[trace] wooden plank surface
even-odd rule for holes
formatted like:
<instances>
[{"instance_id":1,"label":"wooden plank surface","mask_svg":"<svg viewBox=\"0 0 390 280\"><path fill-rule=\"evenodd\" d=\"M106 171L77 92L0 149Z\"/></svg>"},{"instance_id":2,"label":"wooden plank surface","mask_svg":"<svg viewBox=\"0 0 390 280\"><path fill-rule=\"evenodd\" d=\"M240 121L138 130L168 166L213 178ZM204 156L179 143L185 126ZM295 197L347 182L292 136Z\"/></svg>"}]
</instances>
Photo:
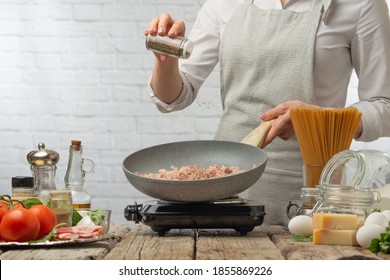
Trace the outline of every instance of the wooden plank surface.
<instances>
[{"instance_id":1,"label":"wooden plank surface","mask_svg":"<svg viewBox=\"0 0 390 280\"><path fill-rule=\"evenodd\" d=\"M65 247L50 247L30 249L16 249L0 251L0 259L3 260L84 260L103 259L104 257L130 230L126 225L112 225L110 229L110 233L114 237L110 240L93 243L83 244L75 246Z\"/></svg>"},{"instance_id":2,"label":"wooden plank surface","mask_svg":"<svg viewBox=\"0 0 390 280\"><path fill-rule=\"evenodd\" d=\"M390 259L390 255L380 254L376 255L358 246L344 246L314 245L310 242L297 242L293 241L287 229L280 226L271 226L265 229L257 227L245 237L233 230L194 230L190 229L169 231L165 236L160 236L147 226L143 225L131 229L126 225L113 225L109 231L115 238L109 241L105 241L68 247L50 247L39 249L13 249L0 251L0 260L85 260L89 259L126 260L244 260L254 259L259 260L265 259L272 260L322 260L346 258L361 258Z\"/></svg>"},{"instance_id":3,"label":"wooden plank surface","mask_svg":"<svg viewBox=\"0 0 390 280\"><path fill-rule=\"evenodd\" d=\"M376 255L368 250L362 248L358 246L347 246L325 245L314 245L310 242L299 242L293 241L287 229L280 226L269 226L266 230L272 241L280 251L286 259L291 260L334 260L342 258L350 259L369 258L377 259L382 258L386 259L390 256L381 254Z\"/></svg>"},{"instance_id":4,"label":"wooden plank surface","mask_svg":"<svg viewBox=\"0 0 390 280\"><path fill-rule=\"evenodd\" d=\"M139 227L133 228L127 236L112 250L106 255L104 259L111 260L193 260L195 254L194 250L195 246L194 237L195 230L172 230L165 234L165 236L160 236L147 226L141 224Z\"/></svg>"},{"instance_id":5,"label":"wooden plank surface","mask_svg":"<svg viewBox=\"0 0 390 280\"><path fill-rule=\"evenodd\" d=\"M256 227L253 231L248 233L246 236L242 236L234 230L209 230L205 231L199 230L196 247L196 259L201 260L284 260L283 256L278 249L272 242L268 236L260 227Z\"/></svg>"}]
</instances>

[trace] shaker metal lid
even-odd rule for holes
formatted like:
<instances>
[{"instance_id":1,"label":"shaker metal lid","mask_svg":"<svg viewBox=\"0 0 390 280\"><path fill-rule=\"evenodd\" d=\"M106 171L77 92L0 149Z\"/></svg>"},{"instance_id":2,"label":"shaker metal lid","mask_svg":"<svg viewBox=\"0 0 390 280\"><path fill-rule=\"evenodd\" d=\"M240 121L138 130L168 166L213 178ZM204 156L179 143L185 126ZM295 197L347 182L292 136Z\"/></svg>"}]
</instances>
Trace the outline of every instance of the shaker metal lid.
<instances>
[{"instance_id":1,"label":"shaker metal lid","mask_svg":"<svg viewBox=\"0 0 390 280\"><path fill-rule=\"evenodd\" d=\"M27 154L27 158L28 162L32 165L38 166L49 165L55 165L59 160L59 154L53 150L49 150L45 149L45 144L41 142L38 145L38 150L31 151L31 152Z\"/></svg>"}]
</instances>

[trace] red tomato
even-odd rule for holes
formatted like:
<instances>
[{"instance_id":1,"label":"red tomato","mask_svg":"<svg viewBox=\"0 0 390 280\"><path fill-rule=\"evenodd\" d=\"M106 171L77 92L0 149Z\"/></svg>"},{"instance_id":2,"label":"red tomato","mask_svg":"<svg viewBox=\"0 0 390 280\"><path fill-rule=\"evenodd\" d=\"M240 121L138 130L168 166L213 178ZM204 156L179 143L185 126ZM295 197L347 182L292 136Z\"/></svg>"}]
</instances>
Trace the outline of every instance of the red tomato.
<instances>
[{"instance_id":1,"label":"red tomato","mask_svg":"<svg viewBox=\"0 0 390 280\"><path fill-rule=\"evenodd\" d=\"M0 200L0 222L5 214L7 213L10 208L9 207L9 201L4 200ZM12 202L13 206L12 208L24 208L23 204L22 204L18 202Z\"/></svg>"},{"instance_id":2,"label":"red tomato","mask_svg":"<svg viewBox=\"0 0 390 280\"><path fill-rule=\"evenodd\" d=\"M0 201L0 223L3 217L8 211L8 202L4 201Z\"/></svg>"},{"instance_id":3,"label":"red tomato","mask_svg":"<svg viewBox=\"0 0 390 280\"><path fill-rule=\"evenodd\" d=\"M31 212L29 210L22 208L12 208L4 215L0 225L0 230L1 236L3 240L8 242L12 241L17 242L25 242L35 240L37 239L39 232L40 226L38 218Z\"/></svg>"},{"instance_id":4,"label":"red tomato","mask_svg":"<svg viewBox=\"0 0 390 280\"><path fill-rule=\"evenodd\" d=\"M40 228L38 236L37 240L38 239L39 239L46 235L50 233L50 232L57 223L57 220L55 215L53 211L48 207L44 205L35 205L31 207L30 206L29 211L32 213L38 218L40 224Z\"/></svg>"}]
</instances>

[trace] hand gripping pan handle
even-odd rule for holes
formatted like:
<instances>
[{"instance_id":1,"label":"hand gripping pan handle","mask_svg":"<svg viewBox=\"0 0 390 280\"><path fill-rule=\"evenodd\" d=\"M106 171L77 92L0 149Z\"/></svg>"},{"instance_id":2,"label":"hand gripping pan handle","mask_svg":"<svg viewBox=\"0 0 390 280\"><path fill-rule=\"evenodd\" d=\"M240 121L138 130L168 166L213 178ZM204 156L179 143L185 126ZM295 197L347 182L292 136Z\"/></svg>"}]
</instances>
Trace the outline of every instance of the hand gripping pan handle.
<instances>
[{"instance_id":1,"label":"hand gripping pan handle","mask_svg":"<svg viewBox=\"0 0 390 280\"><path fill-rule=\"evenodd\" d=\"M263 144L267 134L271 128L273 123L276 120L274 119L267 121L262 121L259 126L258 126L245 136L241 141L241 143L243 143L247 144L261 148L263 148Z\"/></svg>"}]
</instances>

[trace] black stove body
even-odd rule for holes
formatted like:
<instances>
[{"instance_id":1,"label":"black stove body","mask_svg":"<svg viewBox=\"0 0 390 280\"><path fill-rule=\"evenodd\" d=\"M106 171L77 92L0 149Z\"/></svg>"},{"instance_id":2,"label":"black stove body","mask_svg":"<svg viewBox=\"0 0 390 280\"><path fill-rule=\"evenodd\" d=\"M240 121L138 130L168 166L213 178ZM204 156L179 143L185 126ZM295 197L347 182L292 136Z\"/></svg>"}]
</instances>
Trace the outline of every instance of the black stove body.
<instances>
[{"instance_id":1,"label":"black stove body","mask_svg":"<svg viewBox=\"0 0 390 280\"><path fill-rule=\"evenodd\" d=\"M230 199L205 203L184 203L168 202L157 200L153 200L147 201L141 204L128 205L124 211L124 215L127 220L145 224L162 236L171 229L233 229L244 235L253 230L255 226L259 226L263 223L265 212L264 205L261 205L254 201L234 198Z\"/></svg>"}]
</instances>

